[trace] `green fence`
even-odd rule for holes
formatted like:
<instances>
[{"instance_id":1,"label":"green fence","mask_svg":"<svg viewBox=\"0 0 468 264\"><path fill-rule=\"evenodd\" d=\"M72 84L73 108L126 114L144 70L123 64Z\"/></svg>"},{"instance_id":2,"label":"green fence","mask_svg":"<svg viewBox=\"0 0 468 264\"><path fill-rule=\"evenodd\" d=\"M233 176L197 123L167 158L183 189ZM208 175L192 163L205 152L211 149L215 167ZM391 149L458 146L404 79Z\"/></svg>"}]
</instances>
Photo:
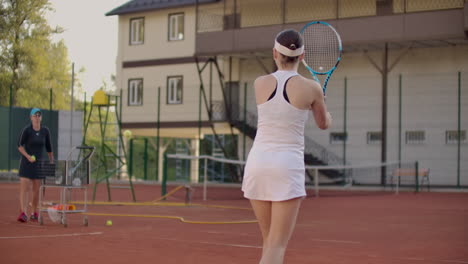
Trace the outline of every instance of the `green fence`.
<instances>
[{"instance_id":1,"label":"green fence","mask_svg":"<svg viewBox=\"0 0 468 264\"><path fill-rule=\"evenodd\" d=\"M4 125L4 129L0 129L0 170L17 170L19 165L20 154L17 149L17 143L21 130L30 123L29 115L31 108L12 107L10 112L10 107L0 107L0 123ZM58 111L42 110L43 117L42 120L42 124L48 127L50 130L52 138L52 144L55 157L57 154L58 130Z\"/></svg>"}]
</instances>

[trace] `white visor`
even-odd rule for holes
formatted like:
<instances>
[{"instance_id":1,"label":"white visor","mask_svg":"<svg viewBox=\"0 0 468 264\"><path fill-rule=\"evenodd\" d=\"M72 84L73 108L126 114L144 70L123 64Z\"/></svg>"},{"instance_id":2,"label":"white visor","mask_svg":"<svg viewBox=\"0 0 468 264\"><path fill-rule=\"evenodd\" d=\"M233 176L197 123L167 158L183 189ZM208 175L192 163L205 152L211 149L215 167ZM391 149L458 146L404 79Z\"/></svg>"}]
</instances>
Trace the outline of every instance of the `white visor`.
<instances>
[{"instance_id":1,"label":"white visor","mask_svg":"<svg viewBox=\"0 0 468 264\"><path fill-rule=\"evenodd\" d=\"M275 43L274 47L277 51L286 56L291 57L296 57L300 55L304 52L304 45L301 47L295 50L292 50L282 45L278 42L275 39Z\"/></svg>"}]
</instances>

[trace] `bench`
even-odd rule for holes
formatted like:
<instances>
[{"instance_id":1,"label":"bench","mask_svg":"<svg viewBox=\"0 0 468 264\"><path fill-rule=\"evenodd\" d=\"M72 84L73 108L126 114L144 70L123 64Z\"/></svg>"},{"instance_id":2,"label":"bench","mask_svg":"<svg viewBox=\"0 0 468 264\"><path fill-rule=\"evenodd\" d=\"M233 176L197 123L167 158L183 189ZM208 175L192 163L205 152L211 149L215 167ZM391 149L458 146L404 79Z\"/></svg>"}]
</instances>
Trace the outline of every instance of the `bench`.
<instances>
[{"instance_id":1,"label":"bench","mask_svg":"<svg viewBox=\"0 0 468 264\"><path fill-rule=\"evenodd\" d=\"M393 175L392 176L397 179L397 182L396 187L397 185L396 192L398 193L399 186L400 180L403 177L416 177L417 176L420 181L420 182L415 183L421 186L423 186L425 182L429 192L430 189L429 170L430 169L424 168L418 169L418 172L416 176L416 169L414 168L398 168L393 171Z\"/></svg>"}]
</instances>

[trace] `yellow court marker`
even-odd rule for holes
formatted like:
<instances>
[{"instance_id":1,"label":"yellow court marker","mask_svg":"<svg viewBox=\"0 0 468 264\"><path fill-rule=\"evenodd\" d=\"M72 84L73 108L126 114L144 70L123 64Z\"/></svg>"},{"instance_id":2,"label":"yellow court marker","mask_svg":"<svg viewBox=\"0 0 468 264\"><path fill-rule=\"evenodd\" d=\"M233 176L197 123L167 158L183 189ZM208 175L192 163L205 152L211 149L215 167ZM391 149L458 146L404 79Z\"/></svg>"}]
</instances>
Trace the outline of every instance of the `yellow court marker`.
<instances>
[{"instance_id":1,"label":"yellow court marker","mask_svg":"<svg viewBox=\"0 0 468 264\"><path fill-rule=\"evenodd\" d=\"M94 201L96 202L89 202L86 204L91 205L117 205L138 206L165 206L184 207L189 206L185 203L169 202L139 202L141 203L133 202L99 202ZM251 208L239 207L232 206L216 205L209 205L203 204L191 203L190 206L208 207L211 208L231 209L242 210L252 210ZM78 204L84 204L84 202L82 201L72 201L73 203Z\"/></svg>"},{"instance_id":2,"label":"yellow court marker","mask_svg":"<svg viewBox=\"0 0 468 264\"><path fill-rule=\"evenodd\" d=\"M213 208L229 209L244 210L252 210L252 208L238 207L233 206L215 205L196 204L192 203L191 204L170 202L160 202L164 199L170 196L179 190L185 187L185 185L180 185L169 192L165 195L159 198L149 202L139 202L141 203L133 202L98 202L94 201L87 204L94 205L120 205L143 206L180 206L178 207L195 206ZM81 204L85 203L81 201L74 201L74 203Z\"/></svg>"},{"instance_id":3,"label":"yellow court marker","mask_svg":"<svg viewBox=\"0 0 468 264\"><path fill-rule=\"evenodd\" d=\"M99 213L83 213L83 214L91 216L103 216L124 217L134 217L151 218L155 218L174 219L179 220L184 223L197 224L240 224L257 223L257 221L255 220L233 221L198 221L186 220L182 217L176 216L152 215L134 214L119 214Z\"/></svg>"}]
</instances>

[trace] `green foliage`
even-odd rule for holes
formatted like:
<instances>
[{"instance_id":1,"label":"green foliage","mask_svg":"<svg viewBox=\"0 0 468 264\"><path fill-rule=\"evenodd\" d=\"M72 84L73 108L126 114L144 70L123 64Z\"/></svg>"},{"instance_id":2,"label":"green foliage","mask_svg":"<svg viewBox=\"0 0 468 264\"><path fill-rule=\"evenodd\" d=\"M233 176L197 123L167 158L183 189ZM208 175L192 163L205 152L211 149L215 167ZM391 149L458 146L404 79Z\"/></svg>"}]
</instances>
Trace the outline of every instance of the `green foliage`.
<instances>
[{"instance_id":1,"label":"green foliage","mask_svg":"<svg viewBox=\"0 0 468 264\"><path fill-rule=\"evenodd\" d=\"M48 0L1 0L0 7L0 105L9 105L9 92L11 87L13 91L13 106L49 108L49 98L50 88L53 92L53 109L68 109L70 104L71 68L67 48L63 42L53 43L51 39L54 34L62 33L62 28L50 28L45 17L45 13L53 11ZM81 86L78 81L77 86Z\"/></svg>"}]
</instances>

